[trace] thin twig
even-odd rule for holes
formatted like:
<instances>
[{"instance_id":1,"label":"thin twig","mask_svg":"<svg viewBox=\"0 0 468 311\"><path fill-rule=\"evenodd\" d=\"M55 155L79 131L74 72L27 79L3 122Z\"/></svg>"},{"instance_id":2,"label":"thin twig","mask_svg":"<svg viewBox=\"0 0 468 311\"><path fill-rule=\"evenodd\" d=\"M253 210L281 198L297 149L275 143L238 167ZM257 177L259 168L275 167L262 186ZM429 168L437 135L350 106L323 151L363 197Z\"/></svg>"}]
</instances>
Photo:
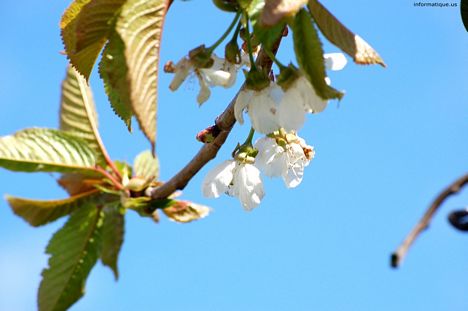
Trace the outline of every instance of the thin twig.
<instances>
[{"instance_id":1,"label":"thin twig","mask_svg":"<svg viewBox=\"0 0 468 311\"><path fill-rule=\"evenodd\" d=\"M206 164L212 159L216 157L217 153L226 140L232 128L236 121L234 115L234 105L237 97L240 91L239 91L229 104L222 114L217 118L216 123L221 132L211 143L206 143L185 167L183 168L167 182L151 191L151 197L156 200L164 199L168 197L176 191L184 189L188 183L201 169ZM261 49L256 61L257 65L269 71L272 65L272 61L265 53ZM281 36L273 48L271 52L276 53L280 43ZM242 90L244 86L242 86L240 90Z\"/></svg>"},{"instance_id":2,"label":"thin twig","mask_svg":"<svg viewBox=\"0 0 468 311\"><path fill-rule=\"evenodd\" d=\"M124 188L120 181L116 179L113 175L108 172L103 168L99 166L98 166L94 168L96 169L95 170L103 175L109 179L115 187L119 190L124 190Z\"/></svg>"},{"instance_id":3,"label":"thin twig","mask_svg":"<svg viewBox=\"0 0 468 311\"><path fill-rule=\"evenodd\" d=\"M421 219L407 236L406 238L400 246L391 256L391 265L394 269L400 266L406 254L413 243L422 231L428 227L431 220L433 216L438 209L444 202L447 198L456 193L460 191L468 182L468 173L458 179L452 183L439 194L426 212Z\"/></svg>"}]
</instances>

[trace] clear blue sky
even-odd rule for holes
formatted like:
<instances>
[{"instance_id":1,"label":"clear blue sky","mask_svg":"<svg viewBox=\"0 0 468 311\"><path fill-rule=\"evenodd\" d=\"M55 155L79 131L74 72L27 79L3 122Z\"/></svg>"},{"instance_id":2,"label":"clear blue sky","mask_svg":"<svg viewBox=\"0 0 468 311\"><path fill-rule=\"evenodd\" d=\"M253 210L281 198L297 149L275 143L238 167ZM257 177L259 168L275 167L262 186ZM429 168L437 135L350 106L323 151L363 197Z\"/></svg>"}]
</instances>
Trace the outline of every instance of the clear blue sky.
<instances>
[{"instance_id":1,"label":"clear blue sky","mask_svg":"<svg viewBox=\"0 0 468 311\"><path fill-rule=\"evenodd\" d=\"M266 196L260 207L250 213L243 212L235 198L207 199L201 197L200 184L208 169L227 158L237 141L243 141L249 127L237 125L220 155L191 182L184 192L184 197L214 207L214 212L204 220L184 225L163 220L157 225L132 213L127 216L126 239L119 262L121 277L116 284L110 271L98 263L87 282L87 295L70 310L353 310L468 311L468 235L454 231L445 220L448 212L468 204L468 191L447 201L428 230L417 241L400 270L389 269L389 255L418 220L436 194L446 185L468 170L468 147L468 35L461 22L458 8L415 8L412 1L379 2L367 0L349 2L324 1L325 5L351 29L361 35L378 50L388 65L387 69L359 66L350 62L344 70L330 74L335 87L346 90L346 95L339 106L333 101L324 113L310 117L301 134L316 150L316 157L306 171L301 187L287 191L280 180L266 180ZM57 127L60 82L64 76L66 60L61 51L58 22L69 1L42 2L26 1L0 1L0 100L1 114L0 136L31 126ZM64 221L36 229L13 215L3 199L0 203L0 311L36 310L36 290L47 259L43 251L48 240ZM208 102L199 110L195 100L198 89L196 81L186 84L175 94L168 91L170 76L162 74L160 79L158 139L157 147L162 167L162 179L169 179L201 147L194 139L196 132L208 126L235 93L235 89L216 89ZM178 59L200 43L212 44L231 21L231 16L216 12L210 1L175 1L167 20L162 46L161 63ZM129 161L148 145L139 131L129 134L111 111L96 72L91 79L98 108L102 136L113 158ZM0 169L1 192L20 196L45 199L66 196L50 175L13 173ZM285 63L292 57L288 42L280 54ZM337 52L337 48L325 43L326 52Z\"/></svg>"}]
</instances>

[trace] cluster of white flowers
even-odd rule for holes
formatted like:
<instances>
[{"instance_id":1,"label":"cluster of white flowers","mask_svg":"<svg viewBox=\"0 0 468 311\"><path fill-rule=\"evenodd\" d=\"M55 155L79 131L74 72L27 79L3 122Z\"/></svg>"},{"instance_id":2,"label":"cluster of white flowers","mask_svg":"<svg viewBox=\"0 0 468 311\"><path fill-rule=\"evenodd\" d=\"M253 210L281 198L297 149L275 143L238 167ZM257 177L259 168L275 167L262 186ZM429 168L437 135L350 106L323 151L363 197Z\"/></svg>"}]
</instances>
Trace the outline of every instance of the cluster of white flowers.
<instances>
[{"instance_id":1,"label":"cluster of white flowers","mask_svg":"<svg viewBox=\"0 0 468 311\"><path fill-rule=\"evenodd\" d=\"M317 95L314 88L304 75L300 75L289 87L285 92L276 82L271 82L269 86L259 91L244 89L237 98L235 106L235 117L240 124L244 123L243 115L243 111L247 110L253 127L257 131L264 134L268 134L283 127L286 131L297 131L304 125L306 113L317 113L323 111L327 104L327 100L323 99ZM345 66L347 61L342 53L324 54L326 68L332 70L340 70ZM330 83L328 77L325 82Z\"/></svg>"},{"instance_id":2,"label":"cluster of white flowers","mask_svg":"<svg viewBox=\"0 0 468 311\"><path fill-rule=\"evenodd\" d=\"M304 125L306 113L318 113L326 109L327 101L318 96L313 86L299 70L298 75L285 90L275 82L270 82L268 87L258 90L251 90L246 88L239 93L234 108L234 112L236 119L240 124L244 123L243 112L247 111L254 131L267 135L257 140L253 146L249 142L251 153L237 152L232 160L225 161L208 173L202 184L202 192L205 197L216 198L224 193L238 198L245 210L251 210L259 205L265 194L260 172L270 177L281 177L287 188L294 188L302 182L305 167L309 165L315 154L313 147L307 145L305 141L297 135L297 131ZM175 76L169 88L173 91L177 89L192 71L197 75L200 85L200 91L197 98L199 105L207 100L211 93L209 87L216 86L230 87L235 83L237 72L244 63L248 66L248 60L239 64L233 64L212 54L213 65L209 68L195 68L189 58L184 58L177 63L174 70ZM341 70L346 64L346 58L340 53L324 54L326 68L330 70ZM325 83L330 84L328 76Z\"/></svg>"},{"instance_id":3,"label":"cluster of white flowers","mask_svg":"<svg viewBox=\"0 0 468 311\"><path fill-rule=\"evenodd\" d=\"M261 172L270 177L282 177L286 187L291 188L298 186L301 182L303 177L304 169L314 157L314 152L312 147L307 145L304 140L293 133L286 133L282 130L260 139L255 143L254 148L258 153L255 158L251 157L237 157L233 160L227 160L216 167L206 175L202 185L202 191L204 196L212 198L216 198L224 193L238 198L245 210L251 210L259 205L265 193L262 180L259 173Z\"/></svg>"}]
</instances>

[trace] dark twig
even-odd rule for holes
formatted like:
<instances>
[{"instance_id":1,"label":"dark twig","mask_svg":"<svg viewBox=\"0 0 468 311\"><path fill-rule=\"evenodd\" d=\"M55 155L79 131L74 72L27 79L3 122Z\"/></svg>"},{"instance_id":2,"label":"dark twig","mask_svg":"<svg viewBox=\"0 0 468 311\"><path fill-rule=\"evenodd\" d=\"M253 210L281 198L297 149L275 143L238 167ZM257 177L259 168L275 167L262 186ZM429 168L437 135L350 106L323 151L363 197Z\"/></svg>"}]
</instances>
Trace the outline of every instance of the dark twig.
<instances>
[{"instance_id":1,"label":"dark twig","mask_svg":"<svg viewBox=\"0 0 468 311\"><path fill-rule=\"evenodd\" d=\"M217 153L226 140L232 128L236 121L234 115L234 105L239 91L221 115L216 119L216 124L220 131L219 135L210 143L206 143L193 158L190 162L168 181L162 185L156 188L151 191L151 197L156 200L164 199L168 197L177 190L182 190L194 176L196 174L200 171L202 167L212 159L216 157ZM260 66L268 71L271 70L272 60L267 56L263 50L261 49L256 61L257 66ZM280 37L271 52L276 53L280 43L281 39ZM240 87L242 91L244 86Z\"/></svg>"},{"instance_id":2,"label":"dark twig","mask_svg":"<svg viewBox=\"0 0 468 311\"><path fill-rule=\"evenodd\" d=\"M406 254L413 243L420 233L428 227L431 220L433 216L438 209L444 202L447 198L456 193L460 191L468 182L468 173L452 183L438 195L429 208L423 216L421 220L419 221L400 246L391 256L391 265L394 269L400 266Z\"/></svg>"}]
</instances>

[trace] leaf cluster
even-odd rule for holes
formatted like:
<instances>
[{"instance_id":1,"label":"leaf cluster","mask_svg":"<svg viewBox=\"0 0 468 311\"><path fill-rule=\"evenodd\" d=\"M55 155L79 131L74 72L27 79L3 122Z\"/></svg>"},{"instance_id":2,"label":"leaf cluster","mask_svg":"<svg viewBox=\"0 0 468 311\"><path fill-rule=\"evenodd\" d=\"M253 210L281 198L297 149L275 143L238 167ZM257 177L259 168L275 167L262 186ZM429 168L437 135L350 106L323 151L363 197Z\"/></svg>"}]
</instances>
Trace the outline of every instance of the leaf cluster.
<instances>
[{"instance_id":1,"label":"leaf cluster","mask_svg":"<svg viewBox=\"0 0 468 311\"><path fill-rule=\"evenodd\" d=\"M135 158L133 168L125 163L111 160L99 136L97 116L91 90L83 76L70 66L63 81L60 109L60 129L32 128L20 131L12 135L0 137L0 167L15 171L32 172L53 172L61 174L57 181L69 194L69 198L53 200L34 200L6 195L6 198L14 213L36 227L41 226L70 215L69 219L61 229L57 231L48 244L46 251L50 256L48 266L43 272L38 294L38 302L39 310L66 310L84 294L85 282L93 266L99 260L113 271L116 279L118 278L118 258L124 239L125 214L128 209L134 210L143 216L159 220L157 209L161 210L172 220L180 222L189 222L206 216L208 209L190 202L173 199L154 201L145 195L145 190L160 185L158 161L149 150L141 153Z\"/></svg>"}]
</instances>

